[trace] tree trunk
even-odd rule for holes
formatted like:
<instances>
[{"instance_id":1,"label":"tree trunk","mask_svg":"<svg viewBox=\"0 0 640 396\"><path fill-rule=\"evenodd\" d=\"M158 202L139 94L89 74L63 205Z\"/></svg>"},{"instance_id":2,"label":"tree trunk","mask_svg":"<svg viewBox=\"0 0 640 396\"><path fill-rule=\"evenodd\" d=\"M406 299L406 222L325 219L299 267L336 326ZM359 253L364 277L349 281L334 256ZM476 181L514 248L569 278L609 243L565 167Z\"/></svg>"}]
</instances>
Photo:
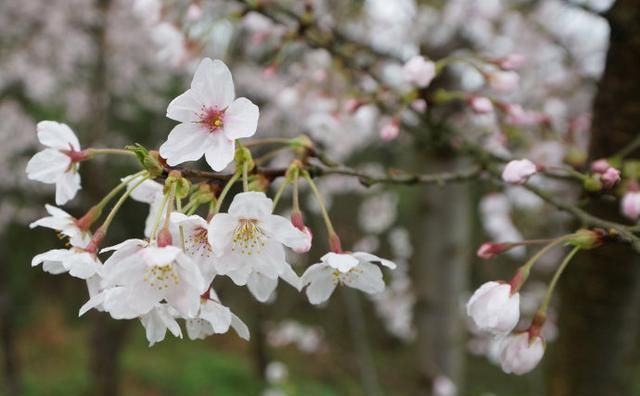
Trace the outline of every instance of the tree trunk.
<instances>
[{"instance_id":1,"label":"tree trunk","mask_svg":"<svg viewBox=\"0 0 640 396\"><path fill-rule=\"evenodd\" d=\"M119 357L125 338L126 332L129 327L129 321L116 321L109 317L106 313L100 312L92 312L92 329L90 341L92 383L88 394L92 396L117 396L120 392L120 370Z\"/></svg>"},{"instance_id":2,"label":"tree trunk","mask_svg":"<svg viewBox=\"0 0 640 396\"><path fill-rule=\"evenodd\" d=\"M469 251L472 223L469 183L429 186L424 191L424 206L416 212L424 219L418 222L418 229L413 233L418 239L414 241L415 251L412 266L414 283L417 299L415 310L415 317L417 329L417 356L420 379L420 395L431 395L433 379L439 375L446 375L461 389L464 369L464 346L465 328L460 310L460 297L467 289L467 277L470 258ZM427 168L434 172L454 169L460 161L440 160L434 162Z\"/></svg>"},{"instance_id":3,"label":"tree trunk","mask_svg":"<svg viewBox=\"0 0 640 396\"><path fill-rule=\"evenodd\" d=\"M0 260L0 345L2 352L2 363L3 372L2 377L4 384L0 389L1 392L4 387L4 393L8 396L17 396L21 394L20 368L20 363L16 344L17 338L14 319L16 314L14 296L14 289L9 285L11 275L8 266L8 262Z\"/></svg>"},{"instance_id":4,"label":"tree trunk","mask_svg":"<svg viewBox=\"0 0 640 396\"><path fill-rule=\"evenodd\" d=\"M556 361L550 383L551 395L556 396L621 396L630 394L627 387L629 378L626 358L632 350L636 332L638 301L640 289L640 256L627 245L614 245L579 254L564 276L561 286L560 337L555 345ZM605 70L594 105L594 117L589 155L592 160L613 155L637 137L640 130L640 63L637 58L640 53L640 3L636 0L618 0L607 16L611 25L610 46ZM621 221L616 203L599 201L593 204L589 210L596 215ZM637 151L631 154L637 157Z\"/></svg>"}]
</instances>

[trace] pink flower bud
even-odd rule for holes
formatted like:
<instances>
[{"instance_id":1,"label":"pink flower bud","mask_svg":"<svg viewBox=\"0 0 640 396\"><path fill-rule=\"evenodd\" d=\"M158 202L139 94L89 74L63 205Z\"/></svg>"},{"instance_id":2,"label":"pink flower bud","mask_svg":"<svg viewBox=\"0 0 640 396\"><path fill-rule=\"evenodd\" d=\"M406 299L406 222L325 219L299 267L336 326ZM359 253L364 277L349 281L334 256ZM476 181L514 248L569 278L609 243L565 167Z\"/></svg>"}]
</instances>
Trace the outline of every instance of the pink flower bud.
<instances>
[{"instance_id":1,"label":"pink flower bud","mask_svg":"<svg viewBox=\"0 0 640 396\"><path fill-rule=\"evenodd\" d=\"M434 63L425 59L424 57L418 55L413 57L404 64L403 69L405 75L405 79L412 84L420 88L424 88L429 85L435 76L436 69Z\"/></svg>"},{"instance_id":2,"label":"pink flower bud","mask_svg":"<svg viewBox=\"0 0 640 396\"><path fill-rule=\"evenodd\" d=\"M624 195L621 201L621 211L624 216L632 220L637 220L640 216L640 191L627 191Z\"/></svg>"},{"instance_id":3,"label":"pink flower bud","mask_svg":"<svg viewBox=\"0 0 640 396\"><path fill-rule=\"evenodd\" d=\"M477 251L477 256L483 259L491 259L508 249L511 245L504 243L494 243L488 242L482 244Z\"/></svg>"},{"instance_id":4,"label":"pink flower bud","mask_svg":"<svg viewBox=\"0 0 640 396\"><path fill-rule=\"evenodd\" d=\"M514 160L509 162L505 167L503 171L502 176L503 180L507 183L514 184L522 184L526 182L528 178L537 173L538 167L534 163L527 159L520 160Z\"/></svg>"},{"instance_id":5,"label":"pink flower bud","mask_svg":"<svg viewBox=\"0 0 640 396\"><path fill-rule=\"evenodd\" d=\"M468 102L472 110L478 114L482 114L489 113L493 111L493 105L490 99L486 97L476 96L470 98Z\"/></svg>"},{"instance_id":6,"label":"pink flower bud","mask_svg":"<svg viewBox=\"0 0 640 396\"><path fill-rule=\"evenodd\" d=\"M510 71L495 71L486 74L489 86L492 90L502 93L511 93L518 87L519 83L519 76L516 72Z\"/></svg>"},{"instance_id":7,"label":"pink flower bud","mask_svg":"<svg viewBox=\"0 0 640 396\"><path fill-rule=\"evenodd\" d=\"M398 123L395 119L382 127L380 131L380 137L385 141L391 141L397 138L399 134L400 131Z\"/></svg>"},{"instance_id":8,"label":"pink flower bud","mask_svg":"<svg viewBox=\"0 0 640 396\"><path fill-rule=\"evenodd\" d=\"M521 54L513 53L501 58L496 59L493 63L495 64L503 70L507 71L511 71L519 69L526 63L526 57Z\"/></svg>"},{"instance_id":9,"label":"pink flower bud","mask_svg":"<svg viewBox=\"0 0 640 396\"><path fill-rule=\"evenodd\" d=\"M528 332L507 336L502 342L501 351L499 358L502 370L506 373L512 373L517 375L521 375L529 372L537 366L543 357L545 349L545 343L541 336L532 335Z\"/></svg>"},{"instance_id":10,"label":"pink flower bud","mask_svg":"<svg viewBox=\"0 0 640 396\"><path fill-rule=\"evenodd\" d=\"M617 184L621 179L620 175L620 171L615 168L611 167L609 167L601 176L601 180L605 188L610 188Z\"/></svg>"},{"instance_id":11,"label":"pink flower bud","mask_svg":"<svg viewBox=\"0 0 640 396\"><path fill-rule=\"evenodd\" d=\"M202 13L202 8L197 4L196 3L192 3L188 8L186 14L186 16L187 20L191 21L195 21L199 20L202 16L203 12Z\"/></svg>"},{"instance_id":12,"label":"pink flower bud","mask_svg":"<svg viewBox=\"0 0 640 396\"><path fill-rule=\"evenodd\" d=\"M295 252L300 254L308 252L311 248L312 244L313 235L311 231L308 227L304 226L302 230L306 236L307 238L307 243L305 246L297 248L298 249L293 249L294 251Z\"/></svg>"},{"instance_id":13,"label":"pink flower bud","mask_svg":"<svg viewBox=\"0 0 640 396\"><path fill-rule=\"evenodd\" d=\"M343 107L343 111L350 114L355 112L357 109L363 105L362 101L359 100L354 98L350 98L344 103Z\"/></svg>"},{"instance_id":14,"label":"pink flower bud","mask_svg":"<svg viewBox=\"0 0 640 396\"><path fill-rule=\"evenodd\" d=\"M606 159L598 159L600 160L593 161L591 164L591 170L596 173L602 173L607 172L605 171L611 167L611 166Z\"/></svg>"},{"instance_id":15,"label":"pink flower bud","mask_svg":"<svg viewBox=\"0 0 640 396\"><path fill-rule=\"evenodd\" d=\"M495 334L509 334L517 324L520 316L519 305L519 293L511 293L512 289L509 284L492 281L484 284L478 289L474 293L466 305L467 313L471 318L478 329Z\"/></svg>"}]
</instances>

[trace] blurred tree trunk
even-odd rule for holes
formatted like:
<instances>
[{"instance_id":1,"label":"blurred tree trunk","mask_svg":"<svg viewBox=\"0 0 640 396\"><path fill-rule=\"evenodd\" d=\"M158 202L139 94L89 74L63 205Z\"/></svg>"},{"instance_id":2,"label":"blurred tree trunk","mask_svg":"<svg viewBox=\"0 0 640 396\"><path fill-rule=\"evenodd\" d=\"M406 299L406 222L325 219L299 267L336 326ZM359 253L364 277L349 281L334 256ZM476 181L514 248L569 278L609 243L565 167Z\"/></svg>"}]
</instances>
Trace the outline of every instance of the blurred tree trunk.
<instances>
[{"instance_id":1,"label":"blurred tree trunk","mask_svg":"<svg viewBox=\"0 0 640 396\"><path fill-rule=\"evenodd\" d=\"M562 304L560 315L560 337L556 347L557 358L550 384L552 396L621 396L630 394L627 383L630 378L626 360L633 348L638 316L638 295L640 291L640 256L628 246L615 245L580 254L564 276L561 292ZM640 30L640 3L636 0L618 0L607 15L611 25L610 45L605 71L595 100L592 138L589 155L592 160L612 155L630 143L640 132ZM589 210L598 216L620 220L616 203L598 201ZM633 155L638 156L637 150Z\"/></svg>"},{"instance_id":2,"label":"blurred tree trunk","mask_svg":"<svg viewBox=\"0 0 640 396\"><path fill-rule=\"evenodd\" d=\"M2 354L2 367L3 371L2 375L3 385L0 389L8 396L17 396L21 394L20 370L19 359L16 342L17 342L15 323L14 319L16 314L15 309L16 305L14 299L14 290L10 285L10 272L7 262L0 259L0 339Z\"/></svg>"},{"instance_id":3,"label":"blurred tree trunk","mask_svg":"<svg viewBox=\"0 0 640 396\"><path fill-rule=\"evenodd\" d=\"M469 183L439 185L429 186L424 189L424 204L415 212L419 217L417 228L413 234L418 239L414 241L415 251L412 266L414 285L417 301L414 313L417 327L417 355L420 380L420 395L431 395L433 380L439 375L446 375L461 389L464 369L464 344L465 328L460 311L460 297L467 289L467 276L470 259L469 248L471 241L472 220ZM433 160L426 168L430 173L454 169L462 165L459 160L442 159Z\"/></svg>"}]
</instances>

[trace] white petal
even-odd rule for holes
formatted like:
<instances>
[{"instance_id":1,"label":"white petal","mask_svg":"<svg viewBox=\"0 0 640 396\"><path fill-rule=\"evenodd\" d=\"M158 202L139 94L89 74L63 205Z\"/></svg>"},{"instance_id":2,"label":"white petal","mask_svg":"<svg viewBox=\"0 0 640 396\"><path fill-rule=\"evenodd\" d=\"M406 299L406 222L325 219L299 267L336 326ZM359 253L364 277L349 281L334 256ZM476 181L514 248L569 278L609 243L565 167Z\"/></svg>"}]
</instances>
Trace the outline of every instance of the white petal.
<instances>
[{"instance_id":1,"label":"white petal","mask_svg":"<svg viewBox=\"0 0 640 396\"><path fill-rule=\"evenodd\" d=\"M269 298L277 286L278 281L265 276L257 272L253 272L249 278L247 284L250 291L258 301L262 302L266 302Z\"/></svg>"},{"instance_id":2,"label":"white petal","mask_svg":"<svg viewBox=\"0 0 640 396\"><path fill-rule=\"evenodd\" d=\"M46 146L58 149L65 150L73 149L75 151L80 151L80 146L77 137L68 125L52 121L42 121L37 124L37 133L39 141Z\"/></svg>"},{"instance_id":3,"label":"white petal","mask_svg":"<svg viewBox=\"0 0 640 396\"><path fill-rule=\"evenodd\" d=\"M63 174L56 182L56 195L55 200L57 205L62 205L66 204L69 200L73 199L77 193L81 188L81 180L80 175L76 172L71 171Z\"/></svg>"},{"instance_id":4,"label":"white petal","mask_svg":"<svg viewBox=\"0 0 640 396\"><path fill-rule=\"evenodd\" d=\"M131 192L130 197L137 201L146 203L151 204L160 197L162 197L163 193L164 185L154 181L150 180L145 180L140 184ZM128 188L131 188L135 184L133 179L128 182Z\"/></svg>"},{"instance_id":5,"label":"white petal","mask_svg":"<svg viewBox=\"0 0 640 396\"><path fill-rule=\"evenodd\" d=\"M224 114L224 134L230 139L246 138L254 135L256 131L259 117L259 108L248 99L246 98L238 98L230 104Z\"/></svg>"},{"instance_id":6,"label":"white petal","mask_svg":"<svg viewBox=\"0 0 640 396\"><path fill-rule=\"evenodd\" d=\"M389 260L384 259L372 254L365 252L355 252L351 255L364 262L379 263L387 268L394 269L397 267L395 263Z\"/></svg>"},{"instance_id":7,"label":"white petal","mask_svg":"<svg viewBox=\"0 0 640 396\"><path fill-rule=\"evenodd\" d=\"M209 245L210 244L215 255L219 257L226 253L230 250L234 231L239 224L236 217L226 213L219 213L214 215L207 228Z\"/></svg>"},{"instance_id":8,"label":"white petal","mask_svg":"<svg viewBox=\"0 0 640 396\"><path fill-rule=\"evenodd\" d=\"M313 279L306 290L306 294L311 304L320 304L326 301L331 295L335 289L336 284L330 271L320 271L318 270L314 275ZM313 267L312 265L307 271Z\"/></svg>"},{"instance_id":9,"label":"white petal","mask_svg":"<svg viewBox=\"0 0 640 396\"><path fill-rule=\"evenodd\" d=\"M287 262L282 265L282 269L280 273L280 277L286 282L288 283L299 291L300 291L303 287L301 278L297 274L291 267Z\"/></svg>"},{"instance_id":10,"label":"white petal","mask_svg":"<svg viewBox=\"0 0 640 396\"><path fill-rule=\"evenodd\" d=\"M192 90L187 90L187 91L175 98L169 103L166 116L171 119L181 122L186 123L197 121L200 119L198 115L202 110L203 103L200 103L195 97Z\"/></svg>"},{"instance_id":11,"label":"white petal","mask_svg":"<svg viewBox=\"0 0 640 396\"><path fill-rule=\"evenodd\" d=\"M250 333L248 328L246 325L239 317L232 313L231 326L242 339L249 340L250 338Z\"/></svg>"},{"instance_id":12,"label":"white petal","mask_svg":"<svg viewBox=\"0 0 640 396\"><path fill-rule=\"evenodd\" d=\"M39 181L45 183L55 183L62 174L64 174L71 164L71 159L63 153L54 149L46 149L35 154L28 163L26 168L26 172L29 179Z\"/></svg>"},{"instance_id":13,"label":"white petal","mask_svg":"<svg viewBox=\"0 0 640 396\"><path fill-rule=\"evenodd\" d=\"M235 154L235 141L228 139L223 133L217 132L209 134L205 143L201 141L200 144L204 149L204 154L207 162L214 171L221 171L225 169L233 159Z\"/></svg>"},{"instance_id":14,"label":"white petal","mask_svg":"<svg viewBox=\"0 0 640 396\"><path fill-rule=\"evenodd\" d=\"M235 195L233 200L228 210L229 214L239 217L251 219L256 219L260 220L272 213L273 201L262 192L244 192Z\"/></svg>"},{"instance_id":15,"label":"white petal","mask_svg":"<svg viewBox=\"0 0 640 396\"><path fill-rule=\"evenodd\" d=\"M276 215L267 215L261 222L261 226L267 235L275 239L286 246L295 250L298 249L302 249L308 246L308 238L306 234L292 225L291 221L282 216Z\"/></svg>"},{"instance_id":16,"label":"white petal","mask_svg":"<svg viewBox=\"0 0 640 396\"><path fill-rule=\"evenodd\" d=\"M332 267L339 270L340 272L345 273L357 266L358 266L359 262L357 259L349 254L339 254L331 252L324 255L321 259Z\"/></svg>"},{"instance_id":17,"label":"white petal","mask_svg":"<svg viewBox=\"0 0 640 396\"><path fill-rule=\"evenodd\" d=\"M203 143L207 139L209 132L207 129L196 123L182 123L175 126L168 136L168 140L162 144L159 150L160 155L165 158L170 166L174 166L184 162L198 160L204 153L204 147Z\"/></svg>"},{"instance_id":18,"label":"white petal","mask_svg":"<svg viewBox=\"0 0 640 396\"><path fill-rule=\"evenodd\" d=\"M207 107L216 107L222 110L231 104L235 96L235 91L231 73L226 65L222 62L218 60L212 61L209 57L202 60L197 69L191 84L191 88L197 100Z\"/></svg>"},{"instance_id":19,"label":"white petal","mask_svg":"<svg viewBox=\"0 0 640 396\"><path fill-rule=\"evenodd\" d=\"M219 334L227 332L230 326L232 318L231 317L231 312L229 308L213 301L208 301L201 305L200 317L210 323L215 333Z\"/></svg>"},{"instance_id":20,"label":"white petal","mask_svg":"<svg viewBox=\"0 0 640 396\"><path fill-rule=\"evenodd\" d=\"M343 282L350 287L358 289L371 294L382 292L385 287L382 272L378 266L370 263L360 263L357 268L354 268L350 273L343 275Z\"/></svg>"}]
</instances>

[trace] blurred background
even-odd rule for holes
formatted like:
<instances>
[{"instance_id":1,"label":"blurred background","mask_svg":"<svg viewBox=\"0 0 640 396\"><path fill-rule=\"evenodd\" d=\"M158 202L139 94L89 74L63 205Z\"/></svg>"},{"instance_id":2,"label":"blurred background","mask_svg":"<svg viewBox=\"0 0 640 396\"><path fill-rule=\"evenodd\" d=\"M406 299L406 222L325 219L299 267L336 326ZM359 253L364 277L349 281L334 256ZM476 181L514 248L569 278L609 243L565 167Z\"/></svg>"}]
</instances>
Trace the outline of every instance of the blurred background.
<instances>
[{"instance_id":1,"label":"blurred background","mask_svg":"<svg viewBox=\"0 0 640 396\"><path fill-rule=\"evenodd\" d=\"M487 179L442 186L364 186L354 178L332 176L318 179L344 246L385 256L400 265L387 279L387 291L375 297L340 289L325 307L314 307L290 287L281 286L269 304L258 304L246 290L220 278L215 285L224 302L250 326L252 339L247 343L232 333L197 341L169 338L150 348L138 321L115 321L96 311L78 319L77 310L88 298L85 282L29 268L33 255L62 245L51 231L27 228L29 223L45 215L44 204L53 201L53 188L26 180L25 163L39 149L34 125L46 119L68 123L78 134L83 147L119 147L136 142L157 149L175 123L165 117L167 103L188 87L195 65L205 56L224 60L232 70L238 96L247 96L261 107L257 137L309 135L334 160L375 174L391 168L420 172L437 172L467 167L470 159L457 154L448 134L454 127L493 153L522 156L547 164L584 164L586 160L611 155L637 133L639 94L624 96L631 87L638 93L639 5L628 0L520 0L279 0L259 2L268 13L252 11L257 1L215 0L7 0L0 1L0 357L0 395L178 395L347 396L418 395L453 396L640 395L640 365L635 318L638 309L636 257L625 250L584 260L617 265L615 274L599 273L606 267L584 264L590 273L569 275L544 332L549 345L542 366L522 377L506 375L493 362L492 344L469 325L463 310L471 291L487 279L507 279L531 253L523 248L489 262L476 258L475 249L484 241L553 237L572 230L576 223L521 187L508 187ZM419 53L433 60L456 56L495 59L511 54L525 55L526 63L516 73L516 87L486 84L490 74L466 63L452 63L426 90L410 91L402 77L402 62ZM78 217L137 166L133 161L101 157L82 165L83 191L65 209ZM560 251L545 256L522 292L523 327L527 325L560 258ZM505 106L518 104L523 112L477 114L464 101L440 104L437 89L490 96ZM147 206L129 201L114 222L107 245L142 234ZM318 208L304 189L305 220L314 231L315 248L307 255L289 257L299 275L326 251ZM338 31L359 45L343 48L349 56L338 56L313 37L296 16L311 15L318 31ZM563 198L578 199L579 189L546 178L538 185ZM398 137L384 134L385 125L402 121ZM269 162L284 167L291 158L285 153ZM598 203L605 213L618 216L611 203ZM408 110L403 92L415 96ZM378 106L367 100L374 96L387 106Z\"/></svg>"}]
</instances>

